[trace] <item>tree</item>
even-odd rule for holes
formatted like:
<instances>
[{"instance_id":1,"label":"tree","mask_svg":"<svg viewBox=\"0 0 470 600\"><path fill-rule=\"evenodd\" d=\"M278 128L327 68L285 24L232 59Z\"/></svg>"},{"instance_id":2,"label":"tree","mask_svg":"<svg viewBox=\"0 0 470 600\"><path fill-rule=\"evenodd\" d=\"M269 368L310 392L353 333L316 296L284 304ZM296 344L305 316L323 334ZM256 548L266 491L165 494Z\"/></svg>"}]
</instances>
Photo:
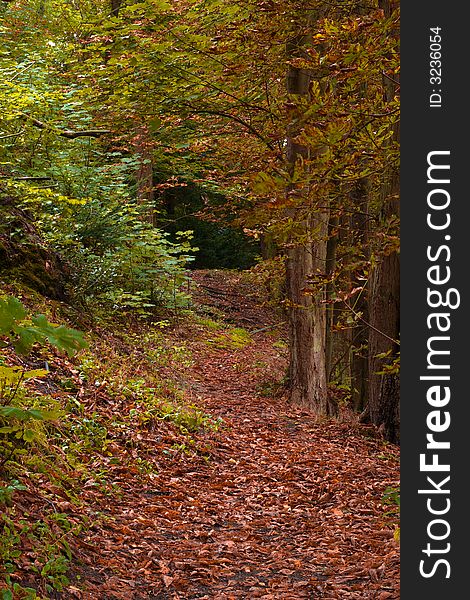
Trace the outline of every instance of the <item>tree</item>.
<instances>
[{"instance_id":1,"label":"tree","mask_svg":"<svg viewBox=\"0 0 470 600\"><path fill-rule=\"evenodd\" d=\"M314 154L311 148L299 141L302 112L297 109L295 99L310 101L311 74L309 70L296 64L296 60L304 58L306 46L311 40L311 22L315 17L311 14L304 22L299 24L297 31L287 45L287 54L289 62L287 77L287 97L290 108L290 123L288 132L286 157L288 171L293 181L301 181L289 185L287 214L290 231L286 254L286 281L290 344L289 383L292 401L303 404L313 409L317 414L326 415L330 413L330 405L328 401L326 354L326 326L325 291L321 288L312 294L305 294L308 279L324 272L327 252L329 210L313 209L311 187L307 171Z\"/></svg>"},{"instance_id":2,"label":"tree","mask_svg":"<svg viewBox=\"0 0 470 600\"><path fill-rule=\"evenodd\" d=\"M384 428L391 440L396 430L396 374L398 340L397 135L398 106L396 76L398 64L397 18L387 0L362 6L352 1L331 5L301 0L231 3L226 0L124 3L102 0L96 16L85 2L77 12L58 0L50 5L69 19L53 20L52 46L30 31L57 82L51 96L50 83L40 80L44 92L40 101L26 84L23 74L17 75L15 95L7 105L7 114L19 109L4 127L4 135L20 159L22 177L50 176L47 159L54 163L66 142L85 152L83 136L88 133L88 168L98 168L97 153L105 157L101 168L117 154L125 170L116 164L110 169L127 195L117 202L129 207L136 205L150 226L156 224L153 213L168 204L168 190L196 186L206 204L200 211L209 220L241 225L260 242L264 256L283 255L286 268L286 298L290 335L289 384L292 398L324 416L336 412L328 386L351 390L355 407L362 410L369 394L368 412L374 424L395 423ZM116 210L112 198L99 188L100 211ZM67 167L67 191L77 188ZM17 132L20 121L28 135ZM43 169L31 170L28 160ZM45 16L53 15L48 4Z\"/></svg>"},{"instance_id":3,"label":"tree","mask_svg":"<svg viewBox=\"0 0 470 600\"><path fill-rule=\"evenodd\" d=\"M371 274L369 317L370 321L369 344L369 391L368 395L370 418L373 423L383 429L386 438L396 444L399 440L399 407L400 399L398 374L394 366L399 348L400 314L399 304L400 298L400 269L397 243L391 243L380 254ZM385 171L380 190L380 221L389 230L389 236L395 234L399 216L399 174L397 162L392 162ZM387 105L396 99L399 84L396 72L384 73L383 80L384 101ZM398 39L398 25L394 2L389 0L379 0L392 37ZM396 120L391 126L391 135L388 144L396 146L399 142L399 126Z\"/></svg>"}]
</instances>

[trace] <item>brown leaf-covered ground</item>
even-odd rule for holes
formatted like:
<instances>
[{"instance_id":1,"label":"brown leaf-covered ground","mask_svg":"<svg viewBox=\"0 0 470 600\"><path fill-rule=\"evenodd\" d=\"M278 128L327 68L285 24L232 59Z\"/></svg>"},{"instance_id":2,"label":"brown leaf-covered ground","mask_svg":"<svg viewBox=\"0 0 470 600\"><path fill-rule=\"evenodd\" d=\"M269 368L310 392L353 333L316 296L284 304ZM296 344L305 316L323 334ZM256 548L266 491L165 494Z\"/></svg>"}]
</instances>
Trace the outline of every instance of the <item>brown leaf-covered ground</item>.
<instances>
[{"instance_id":1,"label":"brown leaf-covered ground","mask_svg":"<svg viewBox=\"0 0 470 600\"><path fill-rule=\"evenodd\" d=\"M188 393L212 415L223 418L223 425L215 432L207 433L210 458L163 463L151 486L116 470L116 481L123 492L119 501L99 497L99 509L110 517L103 527L85 537L80 554L85 567L81 572L87 591L76 596L88 599L250 599L355 598L386 599L399 598L399 569L398 546L382 498L387 486L398 484L398 450L376 438L371 430L350 422L318 421L308 411L288 404L282 394L274 393L286 367L285 351L268 329L251 335L252 341L241 348L220 342L226 331L214 332L217 344L206 338L200 339L183 323L177 332L180 337L192 336L191 347L195 361L187 376ZM200 283L195 298L228 314L234 323L251 325L254 332L276 322L276 317L256 303L256 293L250 293L235 276L200 273L194 277ZM160 440L148 435L146 453Z\"/></svg>"},{"instance_id":2,"label":"brown leaf-covered ground","mask_svg":"<svg viewBox=\"0 0 470 600\"><path fill-rule=\"evenodd\" d=\"M159 420L118 421L131 410L140 410L136 401L112 392L104 374L96 381L83 382L66 360L58 370L68 369L80 388L78 395L89 414L108 421L108 441L102 452L90 455L87 469L103 475L104 485L96 475L81 483L80 509L91 525L70 542L73 554L71 581L61 592L52 592L51 598L77 598L85 600L148 600L317 599L399 599L399 547L394 538L396 519L382 499L386 488L399 486L399 449L382 441L373 429L359 424L345 412L339 420L320 420L307 410L287 403L282 384L287 362L283 317L261 302L258 286L241 274L214 271L193 273L193 308L200 318L180 318L177 326L164 332L170 352L184 346L193 359L179 370L172 361L158 366L159 377L177 380L187 402L201 408L210 416L206 428L186 436L171 422ZM17 510L29 515L40 514L48 506L78 522L77 505L58 487L40 477L34 480L42 493L19 492ZM103 331L102 350L128 356L129 376L147 368L137 331L133 346ZM35 554L26 552L23 559L25 575ZM31 584L31 577L24 576L21 583ZM205 317L217 316L217 324Z\"/></svg>"}]
</instances>

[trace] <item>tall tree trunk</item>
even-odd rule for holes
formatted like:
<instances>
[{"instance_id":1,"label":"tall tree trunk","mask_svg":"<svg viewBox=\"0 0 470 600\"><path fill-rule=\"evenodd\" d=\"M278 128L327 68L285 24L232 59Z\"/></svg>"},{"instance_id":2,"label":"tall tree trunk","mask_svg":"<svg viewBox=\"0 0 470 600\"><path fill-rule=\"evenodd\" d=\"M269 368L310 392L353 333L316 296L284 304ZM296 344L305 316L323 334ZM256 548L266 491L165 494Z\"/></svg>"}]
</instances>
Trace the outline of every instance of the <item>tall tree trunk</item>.
<instances>
[{"instance_id":1,"label":"tall tree trunk","mask_svg":"<svg viewBox=\"0 0 470 600\"><path fill-rule=\"evenodd\" d=\"M399 330L399 280L400 270L398 252L394 252L382 258L372 273L370 292L369 316L371 328L369 332L369 409L371 422L383 429L386 439L397 444L399 440L399 393L398 374L378 374L395 357L399 346L392 340L398 340ZM390 361L376 356L390 351Z\"/></svg>"},{"instance_id":2,"label":"tall tree trunk","mask_svg":"<svg viewBox=\"0 0 470 600\"><path fill-rule=\"evenodd\" d=\"M325 295L324 286L319 286L318 292L305 294L306 283L319 273L324 274L327 248L329 211L324 209L314 211L309 207L312 203L310 196L310 186L308 180L308 162L312 158L309 148L295 141L301 130L299 123L301 115L295 107L291 110L287 144L287 162L291 176L298 169L304 170L305 184L292 186L288 191L288 197L292 206L287 212L292 229L287 251L286 272L286 288L289 313L290 355L289 380L292 401L307 406L321 416L331 413L328 398L326 360L326 324ZM309 97L310 72L290 64L287 76L287 96ZM292 39L287 48L288 56L290 60L300 57L308 40L306 36L300 33Z\"/></svg>"},{"instance_id":3,"label":"tall tree trunk","mask_svg":"<svg viewBox=\"0 0 470 600\"><path fill-rule=\"evenodd\" d=\"M328 236L326 254L325 272L328 280L326 287L326 345L326 368L328 381L331 381L333 361L333 352L334 342L333 329L335 314L334 290L335 286L332 279L336 266L336 257L338 242L338 232L337 228L339 224L339 219L338 215L330 215L328 226Z\"/></svg>"},{"instance_id":4,"label":"tall tree trunk","mask_svg":"<svg viewBox=\"0 0 470 600\"><path fill-rule=\"evenodd\" d=\"M326 243L316 244L307 241L289 249L287 253L286 272L286 282L289 312L290 353L289 380L292 401L307 406L320 415L327 415L331 412L328 400L326 366L326 313L325 306L322 302L325 298L325 293L321 291L314 295L304 293L306 282L315 273L317 264L326 258ZM308 218L304 223L306 232L313 225ZM323 249L322 255L317 253Z\"/></svg>"},{"instance_id":5,"label":"tall tree trunk","mask_svg":"<svg viewBox=\"0 0 470 600\"><path fill-rule=\"evenodd\" d=\"M365 289L356 300L354 306L355 311L361 314L363 321L358 321L352 333L353 351L351 361L351 377L352 403L355 411L362 412L367 405L368 391L368 356L367 349L369 330L365 322L369 321L367 294ZM365 177L355 183L350 193L351 205L356 208L351 217L351 229L353 236L352 244L364 249L364 258L369 259L368 219L369 179ZM354 285L360 285L361 281L354 281Z\"/></svg>"},{"instance_id":6,"label":"tall tree trunk","mask_svg":"<svg viewBox=\"0 0 470 600\"><path fill-rule=\"evenodd\" d=\"M379 375L387 362L376 356L389 351L392 360L398 352L399 327L400 271L398 251L394 250L379 257L378 262L371 274L369 316L371 326L369 334L369 408L371 421L382 429L386 439L394 443L399 443L399 404L400 398L398 373ZM381 191L381 215L383 222L399 216L399 168L392 165L384 175L384 181ZM397 92L395 82L384 76L384 101L389 102ZM380 0L379 5L384 11L386 18L390 16L394 7L391 0ZM391 143L399 143L399 129L397 124L394 128Z\"/></svg>"},{"instance_id":7,"label":"tall tree trunk","mask_svg":"<svg viewBox=\"0 0 470 600\"><path fill-rule=\"evenodd\" d=\"M274 258L278 253L278 248L273 235L269 232L260 234L260 248L262 259L266 260Z\"/></svg>"},{"instance_id":8,"label":"tall tree trunk","mask_svg":"<svg viewBox=\"0 0 470 600\"><path fill-rule=\"evenodd\" d=\"M119 11L122 3L122 0L111 0L111 13L112 15L117 17L119 15Z\"/></svg>"}]
</instances>

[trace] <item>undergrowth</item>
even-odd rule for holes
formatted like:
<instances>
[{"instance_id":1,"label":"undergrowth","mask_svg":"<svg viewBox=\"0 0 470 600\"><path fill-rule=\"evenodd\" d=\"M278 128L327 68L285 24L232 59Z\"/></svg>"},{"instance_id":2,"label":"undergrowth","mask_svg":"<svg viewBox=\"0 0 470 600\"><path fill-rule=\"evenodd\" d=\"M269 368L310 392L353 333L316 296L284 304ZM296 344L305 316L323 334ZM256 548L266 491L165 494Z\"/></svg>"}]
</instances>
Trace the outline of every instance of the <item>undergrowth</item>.
<instances>
[{"instance_id":1,"label":"undergrowth","mask_svg":"<svg viewBox=\"0 0 470 600\"><path fill-rule=\"evenodd\" d=\"M103 313L84 334L89 345L75 356L66 356L54 347L34 344L29 355L21 358L11 347L3 351L0 376L0 406L9 406L8 423L0 425L0 599L46 599L65 590L73 580L75 553L78 536L83 536L99 517L90 507L101 495L120 497L120 485L115 481L114 470L124 467L138 482L158 478L159 460L210 460L210 448L203 432L217 430L221 422L205 412L186 392L184 377L193 360L189 344L172 336L175 318L171 315L156 321L147 317L110 319ZM26 289L14 290L30 310L43 313L53 323L66 322L71 308L57 302L47 301ZM232 332L227 339L229 344L246 343L245 332ZM149 435L160 441L149 449L140 440ZM209 322L197 324L199 329L215 331Z\"/></svg>"}]
</instances>

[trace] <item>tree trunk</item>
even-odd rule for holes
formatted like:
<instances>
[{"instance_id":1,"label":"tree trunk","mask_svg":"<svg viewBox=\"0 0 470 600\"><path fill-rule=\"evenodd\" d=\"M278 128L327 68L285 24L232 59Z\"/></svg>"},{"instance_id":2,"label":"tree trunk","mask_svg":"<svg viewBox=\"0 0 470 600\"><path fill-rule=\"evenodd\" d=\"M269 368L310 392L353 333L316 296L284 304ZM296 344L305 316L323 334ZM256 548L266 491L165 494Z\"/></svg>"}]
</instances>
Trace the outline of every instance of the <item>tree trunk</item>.
<instances>
[{"instance_id":1,"label":"tree trunk","mask_svg":"<svg viewBox=\"0 0 470 600\"><path fill-rule=\"evenodd\" d=\"M292 401L307 406L320 415L327 415L331 412L328 401L326 367L326 316L325 305L321 302L325 297L324 291L314 295L304 293L307 279L312 277L316 270L316 263L322 258L313 253L322 250L321 245L308 242L290 248L287 253L286 274L286 282L289 311L290 357L289 374L289 380ZM326 241L322 246L324 247L323 264L326 256ZM307 220L304 224L307 230L310 224Z\"/></svg>"},{"instance_id":2,"label":"tree trunk","mask_svg":"<svg viewBox=\"0 0 470 600\"><path fill-rule=\"evenodd\" d=\"M369 321L367 294L364 290L354 304L355 311L361 314L364 321L358 321L352 333L353 350L351 362L351 378L352 402L354 410L359 413L363 411L367 405L368 393L368 358L367 349L369 330L365 322ZM351 218L351 230L354 236L352 244L364 249L364 258L369 259L368 230L368 210L369 182L366 177L356 182L350 194L351 204L356 209ZM364 282L356 281L353 284L358 286Z\"/></svg>"},{"instance_id":3,"label":"tree trunk","mask_svg":"<svg viewBox=\"0 0 470 600\"><path fill-rule=\"evenodd\" d=\"M397 419L399 415L399 387L397 374L384 375L378 374L389 361L376 356L390 351L390 359L395 358L399 346L391 340L398 340L399 328L399 280L400 270L397 251L382 258L372 274L370 295L369 316L371 328L369 334L369 388L368 392L370 417L372 423L383 428L387 439L394 443L398 442L399 423Z\"/></svg>"},{"instance_id":4,"label":"tree trunk","mask_svg":"<svg viewBox=\"0 0 470 600\"><path fill-rule=\"evenodd\" d=\"M338 243L338 233L337 228L339 224L339 219L337 215L331 215L328 224L328 236L326 254L325 272L328 279L326 286L326 298L327 302L326 307L326 368L328 381L331 381L333 361L333 349L334 345L333 328L335 316L334 287L334 283L331 279L336 267L336 255Z\"/></svg>"},{"instance_id":5,"label":"tree trunk","mask_svg":"<svg viewBox=\"0 0 470 600\"><path fill-rule=\"evenodd\" d=\"M119 16L119 11L121 6L122 0L111 0L111 14L116 17Z\"/></svg>"},{"instance_id":6,"label":"tree trunk","mask_svg":"<svg viewBox=\"0 0 470 600\"><path fill-rule=\"evenodd\" d=\"M371 328L369 334L369 408L371 421L382 429L386 439L394 443L399 443L399 379L397 373L382 375L378 373L397 355L399 332L400 269L398 252L394 250L380 256L371 276L369 314ZM381 192L382 222L389 221L391 217L399 217L399 193L400 185L398 167L391 166L385 174ZM397 91L395 82L384 76L384 100L389 103ZM391 0L380 0L379 5L384 11L386 18L390 16L393 8ZM399 129L397 124L394 128L391 143L399 143ZM390 359L383 360L376 355L390 351Z\"/></svg>"},{"instance_id":7,"label":"tree trunk","mask_svg":"<svg viewBox=\"0 0 470 600\"><path fill-rule=\"evenodd\" d=\"M260 248L262 259L266 260L274 258L278 253L278 248L273 235L268 232L260 234Z\"/></svg>"},{"instance_id":8,"label":"tree trunk","mask_svg":"<svg viewBox=\"0 0 470 600\"><path fill-rule=\"evenodd\" d=\"M300 132L301 113L295 107L290 110L290 122L287 140L287 164L292 176L297 169L303 169L305 176L304 183L291 186L287 193L291 206L286 212L292 228L287 250L286 273L286 284L290 346L289 382L292 401L307 406L320 415L328 415L331 411L328 399L326 360L326 324L325 293L323 285L314 293L305 294L305 288L308 281L325 272L329 211L324 209L315 211L311 210L310 186L308 182L308 161L312 158L308 147L298 143L296 139ZM307 70L290 65L287 77L287 96L309 96L310 74ZM302 56L307 39L305 35L299 34L292 39L287 48L288 58L293 59Z\"/></svg>"}]
</instances>

